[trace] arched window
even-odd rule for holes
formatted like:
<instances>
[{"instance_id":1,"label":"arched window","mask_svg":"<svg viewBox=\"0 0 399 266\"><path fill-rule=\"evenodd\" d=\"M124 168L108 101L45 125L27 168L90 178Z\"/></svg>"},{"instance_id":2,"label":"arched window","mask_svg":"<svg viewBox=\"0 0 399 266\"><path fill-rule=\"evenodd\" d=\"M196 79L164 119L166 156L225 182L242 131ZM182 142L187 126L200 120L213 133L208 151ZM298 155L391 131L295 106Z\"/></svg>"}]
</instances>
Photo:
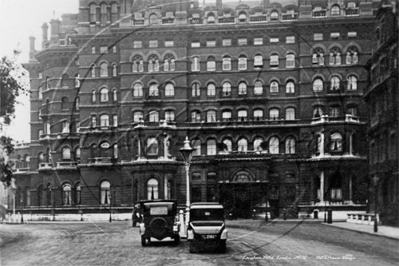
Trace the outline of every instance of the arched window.
<instances>
[{"instance_id":1,"label":"arched window","mask_svg":"<svg viewBox=\"0 0 399 266\"><path fill-rule=\"evenodd\" d=\"M67 121L62 121L62 133L70 133L70 123Z\"/></svg>"},{"instance_id":2,"label":"arched window","mask_svg":"<svg viewBox=\"0 0 399 266\"><path fill-rule=\"evenodd\" d=\"M230 96L231 94L231 84L228 82L224 82L222 86L223 88L222 87L223 92L223 96Z\"/></svg>"},{"instance_id":3,"label":"arched window","mask_svg":"<svg viewBox=\"0 0 399 266\"><path fill-rule=\"evenodd\" d=\"M101 4L100 9L100 19L101 25L106 25L106 24L108 20L107 4L103 3L105 4Z\"/></svg>"},{"instance_id":4,"label":"arched window","mask_svg":"<svg viewBox=\"0 0 399 266\"><path fill-rule=\"evenodd\" d=\"M269 141L269 152L272 154L276 154L280 153L279 148L279 139L276 137L271 137Z\"/></svg>"},{"instance_id":5,"label":"arched window","mask_svg":"<svg viewBox=\"0 0 399 266\"><path fill-rule=\"evenodd\" d=\"M95 90L92 90L91 97L92 104L93 103L97 102L96 101L96 94Z\"/></svg>"},{"instance_id":6,"label":"arched window","mask_svg":"<svg viewBox=\"0 0 399 266\"><path fill-rule=\"evenodd\" d=\"M238 113L238 121L247 121L247 110L239 110Z\"/></svg>"},{"instance_id":7,"label":"arched window","mask_svg":"<svg viewBox=\"0 0 399 266\"><path fill-rule=\"evenodd\" d=\"M90 8L90 21L91 23L96 22L97 19L96 14L96 6L95 4L91 4L89 8Z\"/></svg>"},{"instance_id":8,"label":"arched window","mask_svg":"<svg viewBox=\"0 0 399 266\"><path fill-rule=\"evenodd\" d=\"M92 117L91 115L91 127L95 128L97 125L97 118L94 114Z\"/></svg>"},{"instance_id":9,"label":"arched window","mask_svg":"<svg viewBox=\"0 0 399 266\"><path fill-rule=\"evenodd\" d=\"M261 151L263 150L261 145L263 141L263 139L259 137L257 137L254 141L254 149L252 150L257 151Z\"/></svg>"},{"instance_id":10,"label":"arched window","mask_svg":"<svg viewBox=\"0 0 399 266\"><path fill-rule=\"evenodd\" d=\"M163 66L164 71L169 71L170 67L170 64L169 59L164 59Z\"/></svg>"},{"instance_id":11,"label":"arched window","mask_svg":"<svg viewBox=\"0 0 399 266\"><path fill-rule=\"evenodd\" d=\"M239 55L238 64L238 70L246 70L247 68L247 57L243 55L241 55L240 57Z\"/></svg>"},{"instance_id":12,"label":"arched window","mask_svg":"<svg viewBox=\"0 0 399 266\"><path fill-rule=\"evenodd\" d=\"M315 65L324 65L324 51L322 49L318 48L313 51L312 59L312 63Z\"/></svg>"},{"instance_id":13,"label":"arched window","mask_svg":"<svg viewBox=\"0 0 399 266\"><path fill-rule=\"evenodd\" d=\"M158 72L159 70L159 59L157 58L151 58L150 60L149 58L148 65L148 71L151 72Z\"/></svg>"},{"instance_id":14,"label":"arched window","mask_svg":"<svg viewBox=\"0 0 399 266\"><path fill-rule=\"evenodd\" d=\"M255 121L259 121L263 120L263 110L259 109L255 109L254 112L254 119Z\"/></svg>"},{"instance_id":15,"label":"arched window","mask_svg":"<svg viewBox=\"0 0 399 266\"><path fill-rule=\"evenodd\" d=\"M132 65L132 72L143 72L144 70L144 62L142 58L141 57L137 57L133 60Z\"/></svg>"},{"instance_id":16,"label":"arched window","mask_svg":"<svg viewBox=\"0 0 399 266\"><path fill-rule=\"evenodd\" d=\"M148 180L147 185L147 199L150 200L158 199L158 181L154 178L152 178Z\"/></svg>"},{"instance_id":17,"label":"arched window","mask_svg":"<svg viewBox=\"0 0 399 266\"><path fill-rule=\"evenodd\" d=\"M217 140L211 139L207 141L207 155L216 155L217 150L216 147L216 141Z\"/></svg>"},{"instance_id":18,"label":"arched window","mask_svg":"<svg viewBox=\"0 0 399 266\"><path fill-rule=\"evenodd\" d=\"M313 82L313 91L315 92L319 92L323 91L323 80L320 78L316 78Z\"/></svg>"},{"instance_id":19,"label":"arched window","mask_svg":"<svg viewBox=\"0 0 399 266\"><path fill-rule=\"evenodd\" d=\"M100 126L103 127L108 127L109 125L109 115L105 114L104 114L100 116Z\"/></svg>"},{"instance_id":20,"label":"arched window","mask_svg":"<svg viewBox=\"0 0 399 266\"><path fill-rule=\"evenodd\" d=\"M133 114L133 120L134 122L138 122L142 121L144 116L143 117L143 112L141 111L135 111Z\"/></svg>"},{"instance_id":21,"label":"arched window","mask_svg":"<svg viewBox=\"0 0 399 266\"><path fill-rule=\"evenodd\" d=\"M111 187L110 182L106 181L102 181L100 186L101 192L100 199L101 197L101 204L104 205L110 205L111 203Z\"/></svg>"},{"instance_id":22,"label":"arched window","mask_svg":"<svg viewBox=\"0 0 399 266\"><path fill-rule=\"evenodd\" d=\"M340 111L340 106L330 106L330 111L329 116L334 117L339 117L341 112Z\"/></svg>"},{"instance_id":23,"label":"arched window","mask_svg":"<svg viewBox=\"0 0 399 266\"><path fill-rule=\"evenodd\" d=\"M157 15L153 13L153 15L152 13L149 17L149 22L150 26L152 24L158 24L158 19Z\"/></svg>"},{"instance_id":24,"label":"arched window","mask_svg":"<svg viewBox=\"0 0 399 266\"><path fill-rule=\"evenodd\" d=\"M246 95L247 93L247 84L244 82L240 82L238 86L238 94L241 95Z\"/></svg>"},{"instance_id":25,"label":"arched window","mask_svg":"<svg viewBox=\"0 0 399 266\"><path fill-rule=\"evenodd\" d=\"M81 154L81 150L78 146L78 148L76 148L75 153L75 160L78 162L80 162Z\"/></svg>"},{"instance_id":26,"label":"arched window","mask_svg":"<svg viewBox=\"0 0 399 266\"><path fill-rule=\"evenodd\" d=\"M156 138L155 138L152 137L147 139L147 155L158 155L158 142Z\"/></svg>"},{"instance_id":27,"label":"arched window","mask_svg":"<svg viewBox=\"0 0 399 266\"><path fill-rule=\"evenodd\" d=\"M223 146L225 151L230 152L232 151L232 141L229 139L224 139L223 142L224 145Z\"/></svg>"},{"instance_id":28,"label":"arched window","mask_svg":"<svg viewBox=\"0 0 399 266\"><path fill-rule=\"evenodd\" d=\"M91 76L92 77L96 77L96 68L94 64L92 64L90 68Z\"/></svg>"},{"instance_id":29,"label":"arched window","mask_svg":"<svg viewBox=\"0 0 399 266\"><path fill-rule=\"evenodd\" d=\"M169 83L167 85L166 83L165 90L165 96L174 96L174 88L173 84Z\"/></svg>"},{"instance_id":30,"label":"arched window","mask_svg":"<svg viewBox=\"0 0 399 266\"><path fill-rule=\"evenodd\" d=\"M279 118L279 109L275 108L273 108L269 110L269 119L272 120L278 120Z\"/></svg>"},{"instance_id":31,"label":"arched window","mask_svg":"<svg viewBox=\"0 0 399 266\"><path fill-rule=\"evenodd\" d=\"M290 81L289 80L286 84L286 92L287 94L291 93L295 93L295 86L294 82Z\"/></svg>"},{"instance_id":32,"label":"arched window","mask_svg":"<svg viewBox=\"0 0 399 266\"><path fill-rule=\"evenodd\" d=\"M143 95L143 88L141 84L137 83L135 85L134 83L133 90L133 97L142 97Z\"/></svg>"},{"instance_id":33,"label":"arched window","mask_svg":"<svg viewBox=\"0 0 399 266\"><path fill-rule=\"evenodd\" d=\"M244 138L240 138L242 139L239 139L237 144L239 145L237 147L239 152L246 152L248 149L248 141Z\"/></svg>"},{"instance_id":34,"label":"arched window","mask_svg":"<svg viewBox=\"0 0 399 266\"><path fill-rule=\"evenodd\" d=\"M62 187L63 206L67 206L71 205L72 197L71 189L71 185L69 184L64 184Z\"/></svg>"},{"instance_id":35,"label":"arched window","mask_svg":"<svg viewBox=\"0 0 399 266\"><path fill-rule=\"evenodd\" d=\"M69 76L67 74L63 74L61 78L61 87L68 87L68 82Z\"/></svg>"},{"instance_id":36,"label":"arched window","mask_svg":"<svg viewBox=\"0 0 399 266\"><path fill-rule=\"evenodd\" d=\"M295 154L295 139L292 137L288 137L285 142L285 153L288 154Z\"/></svg>"},{"instance_id":37,"label":"arched window","mask_svg":"<svg viewBox=\"0 0 399 266\"><path fill-rule=\"evenodd\" d=\"M191 114L191 122L196 123L202 122L201 121L201 113L198 111L192 111Z\"/></svg>"},{"instance_id":38,"label":"arched window","mask_svg":"<svg viewBox=\"0 0 399 266\"><path fill-rule=\"evenodd\" d=\"M339 133L333 133L331 136L331 142L330 147L331 151L342 151L342 135Z\"/></svg>"},{"instance_id":39,"label":"arched window","mask_svg":"<svg viewBox=\"0 0 399 266\"><path fill-rule=\"evenodd\" d=\"M294 68L295 66L295 55L293 54L287 54L286 59L286 68Z\"/></svg>"},{"instance_id":40,"label":"arched window","mask_svg":"<svg viewBox=\"0 0 399 266\"><path fill-rule=\"evenodd\" d=\"M117 76L117 66L118 65L114 64L112 66L112 76L115 77Z\"/></svg>"},{"instance_id":41,"label":"arched window","mask_svg":"<svg viewBox=\"0 0 399 266\"><path fill-rule=\"evenodd\" d=\"M62 151L62 159L65 161L70 161L71 159L71 149L67 147L65 148L63 148Z\"/></svg>"},{"instance_id":42,"label":"arched window","mask_svg":"<svg viewBox=\"0 0 399 266\"><path fill-rule=\"evenodd\" d=\"M331 78L330 82L331 88L329 89L334 90L339 90L340 88L340 78L336 76L335 76Z\"/></svg>"},{"instance_id":43,"label":"arched window","mask_svg":"<svg viewBox=\"0 0 399 266\"><path fill-rule=\"evenodd\" d=\"M118 100L118 93L116 89L115 88L112 92L112 97L114 102L117 102Z\"/></svg>"},{"instance_id":44,"label":"arched window","mask_svg":"<svg viewBox=\"0 0 399 266\"><path fill-rule=\"evenodd\" d=\"M193 57L191 63L191 71L200 71L200 61L199 57Z\"/></svg>"},{"instance_id":45,"label":"arched window","mask_svg":"<svg viewBox=\"0 0 399 266\"><path fill-rule=\"evenodd\" d=\"M213 83L209 83L207 87L207 95L210 96L215 96L216 94L216 88L214 84Z\"/></svg>"},{"instance_id":46,"label":"arched window","mask_svg":"<svg viewBox=\"0 0 399 266\"><path fill-rule=\"evenodd\" d=\"M157 111L150 111L149 116L149 122L159 122L159 112Z\"/></svg>"},{"instance_id":47,"label":"arched window","mask_svg":"<svg viewBox=\"0 0 399 266\"><path fill-rule=\"evenodd\" d=\"M216 122L216 111L212 110L208 110L210 111L207 111L207 122Z\"/></svg>"},{"instance_id":48,"label":"arched window","mask_svg":"<svg viewBox=\"0 0 399 266\"><path fill-rule=\"evenodd\" d=\"M228 122L231 121L232 117L232 115L231 111L227 110L225 111L223 111L222 114L222 119L224 122Z\"/></svg>"},{"instance_id":49,"label":"arched window","mask_svg":"<svg viewBox=\"0 0 399 266\"><path fill-rule=\"evenodd\" d=\"M240 13L238 18L239 22L246 22L247 18L246 14L244 13Z\"/></svg>"},{"instance_id":50,"label":"arched window","mask_svg":"<svg viewBox=\"0 0 399 266\"><path fill-rule=\"evenodd\" d=\"M112 3L111 6L111 23L113 23L117 21L118 19L118 8L116 3Z\"/></svg>"},{"instance_id":51,"label":"arched window","mask_svg":"<svg viewBox=\"0 0 399 266\"><path fill-rule=\"evenodd\" d=\"M69 99L67 97L63 97L61 103L61 109L62 111L66 111L69 110L70 106L69 105Z\"/></svg>"},{"instance_id":52,"label":"arched window","mask_svg":"<svg viewBox=\"0 0 399 266\"><path fill-rule=\"evenodd\" d=\"M277 81L272 81L270 84L270 93L279 93L279 85Z\"/></svg>"},{"instance_id":53,"label":"arched window","mask_svg":"<svg viewBox=\"0 0 399 266\"><path fill-rule=\"evenodd\" d=\"M81 203L81 187L80 183L77 183L75 186L75 203L76 205L80 205Z\"/></svg>"},{"instance_id":54,"label":"arched window","mask_svg":"<svg viewBox=\"0 0 399 266\"><path fill-rule=\"evenodd\" d=\"M358 58L358 51L356 47L350 47L347 52L346 55L346 64L357 64L359 59Z\"/></svg>"},{"instance_id":55,"label":"arched window","mask_svg":"<svg viewBox=\"0 0 399 266\"><path fill-rule=\"evenodd\" d=\"M113 146L113 158L116 159L117 159L119 154L118 150L118 146L119 145L115 144Z\"/></svg>"},{"instance_id":56,"label":"arched window","mask_svg":"<svg viewBox=\"0 0 399 266\"><path fill-rule=\"evenodd\" d=\"M158 84L154 83L150 85L149 90L149 95L150 97L154 97L159 96Z\"/></svg>"},{"instance_id":57,"label":"arched window","mask_svg":"<svg viewBox=\"0 0 399 266\"><path fill-rule=\"evenodd\" d=\"M227 56L225 56L224 58L223 56L222 63L222 67L223 71L227 71L231 70L231 58Z\"/></svg>"},{"instance_id":58,"label":"arched window","mask_svg":"<svg viewBox=\"0 0 399 266\"><path fill-rule=\"evenodd\" d=\"M195 82L197 83L193 83L192 86L192 96L195 97L199 97L200 95L200 87L199 83Z\"/></svg>"},{"instance_id":59,"label":"arched window","mask_svg":"<svg viewBox=\"0 0 399 266\"><path fill-rule=\"evenodd\" d=\"M348 90L357 90L357 77L352 75L350 77L349 75L347 82L348 82L347 87Z\"/></svg>"},{"instance_id":60,"label":"arched window","mask_svg":"<svg viewBox=\"0 0 399 266\"><path fill-rule=\"evenodd\" d=\"M210 24L214 24L215 22L215 15L213 13L209 13L207 19L207 23Z\"/></svg>"},{"instance_id":61,"label":"arched window","mask_svg":"<svg viewBox=\"0 0 399 266\"><path fill-rule=\"evenodd\" d=\"M170 62L170 71L175 71L176 69L176 60L175 59L171 59Z\"/></svg>"},{"instance_id":62,"label":"arched window","mask_svg":"<svg viewBox=\"0 0 399 266\"><path fill-rule=\"evenodd\" d=\"M215 71L216 69L216 63L215 58L211 56L211 58L210 56L207 60L207 71Z\"/></svg>"},{"instance_id":63,"label":"arched window","mask_svg":"<svg viewBox=\"0 0 399 266\"><path fill-rule=\"evenodd\" d=\"M270 20L273 20L271 21L275 20L279 20L279 13L276 11L272 11L270 15Z\"/></svg>"},{"instance_id":64,"label":"arched window","mask_svg":"<svg viewBox=\"0 0 399 266\"><path fill-rule=\"evenodd\" d=\"M334 5L333 7L332 5L331 12L331 16L339 16L340 14L340 7L338 5Z\"/></svg>"},{"instance_id":65,"label":"arched window","mask_svg":"<svg viewBox=\"0 0 399 266\"><path fill-rule=\"evenodd\" d=\"M101 63L100 66L100 77L108 77L108 64L106 63Z\"/></svg>"},{"instance_id":66,"label":"arched window","mask_svg":"<svg viewBox=\"0 0 399 266\"><path fill-rule=\"evenodd\" d=\"M254 67L262 67L263 65L263 56L261 55L255 55L254 60Z\"/></svg>"},{"instance_id":67,"label":"arched window","mask_svg":"<svg viewBox=\"0 0 399 266\"><path fill-rule=\"evenodd\" d=\"M258 81L255 82L254 87L254 94L257 95L262 95L263 93L263 86L262 82L258 80Z\"/></svg>"},{"instance_id":68,"label":"arched window","mask_svg":"<svg viewBox=\"0 0 399 266\"><path fill-rule=\"evenodd\" d=\"M295 120L295 109L290 107L291 108L286 108L285 117L286 120Z\"/></svg>"},{"instance_id":69,"label":"arched window","mask_svg":"<svg viewBox=\"0 0 399 266\"><path fill-rule=\"evenodd\" d=\"M113 127L117 127L118 125L118 115L116 114L114 114L112 118L114 119L112 119L113 125Z\"/></svg>"},{"instance_id":70,"label":"arched window","mask_svg":"<svg viewBox=\"0 0 399 266\"><path fill-rule=\"evenodd\" d=\"M100 102L107 102L109 101L108 92L109 92L108 89L104 88L103 87L100 91Z\"/></svg>"},{"instance_id":71,"label":"arched window","mask_svg":"<svg viewBox=\"0 0 399 266\"><path fill-rule=\"evenodd\" d=\"M329 64L332 65L340 65L341 63L341 54L339 49L337 48L335 48L331 50L329 60Z\"/></svg>"},{"instance_id":72,"label":"arched window","mask_svg":"<svg viewBox=\"0 0 399 266\"><path fill-rule=\"evenodd\" d=\"M194 139L192 143L193 151L193 156L197 156L201 155L201 141L197 139L195 141Z\"/></svg>"},{"instance_id":73,"label":"arched window","mask_svg":"<svg viewBox=\"0 0 399 266\"><path fill-rule=\"evenodd\" d=\"M270 56L270 67L278 67L279 65L279 56L276 54L274 54Z\"/></svg>"}]
</instances>

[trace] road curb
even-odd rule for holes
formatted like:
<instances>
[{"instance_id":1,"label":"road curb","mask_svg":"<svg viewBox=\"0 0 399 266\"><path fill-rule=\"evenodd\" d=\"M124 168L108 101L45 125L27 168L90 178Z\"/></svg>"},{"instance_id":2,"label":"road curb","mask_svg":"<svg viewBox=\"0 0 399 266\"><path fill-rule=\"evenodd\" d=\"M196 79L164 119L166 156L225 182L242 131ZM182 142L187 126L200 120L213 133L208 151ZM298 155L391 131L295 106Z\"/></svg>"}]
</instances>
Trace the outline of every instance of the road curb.
<instances>
[{"instance_id":1,"label":"road curb","mask_svg":"<svg viewBox=\"0 0 399 266\"><path fill-rule=\"evenodd\" d=\"M336 226L332 224L320 223L323 225L332 227L345 230L356 232L364 234L366 234L374 236L382 237L399 241L399 238L397 238L390 236L380 234L376 234L371 232L360 231L355 229L342 227Z\"/></svg>"}]
</instances>

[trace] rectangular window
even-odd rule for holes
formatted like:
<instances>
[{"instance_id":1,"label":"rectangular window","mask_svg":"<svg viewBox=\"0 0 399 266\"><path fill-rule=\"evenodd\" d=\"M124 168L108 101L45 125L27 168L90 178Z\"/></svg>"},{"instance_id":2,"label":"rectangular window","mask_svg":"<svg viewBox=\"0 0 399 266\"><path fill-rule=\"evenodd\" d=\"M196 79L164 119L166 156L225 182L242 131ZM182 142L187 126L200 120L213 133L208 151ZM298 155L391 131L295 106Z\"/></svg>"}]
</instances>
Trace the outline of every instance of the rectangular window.
<instances>
[{"instance_id":1,"label":"rectangular window","mask_svg":"<svg viewBox=\"0 0 399 266\"><path fill-rule=\"evenodd\" d=\"M263 38L254 38L254 45L263 45Z\"/></svg>"},{"instance_id":2,"label":"rectangular window","mask_svg":"<svg viewBox=\"0 0 399 266\"><path fill-rule=\"evenodd\" d=\"M66 41L63 39L61 40L60 41L60 46L65 46L66 45Z\"/></svg>"},{"instance_id":3,"label":"rectangular window","mask_svg":"<svg viewBox=\"0 0 399 266\"><path fill-rule=\"evenodd\" d=\"M232 44L231 39L223 39L222 41L222 45L225 46L231 46Z\"/></svg>"},{"instance_id":4,"label":"rectangular window","mask_svg":"<svg viewBox=\"0 0 399 266\"><path fill-rule=\"evenodd\" d=\"M336 32L332 33L331 34L331 38L334 39L338 39L340 37L340 33Z\"/></svg>"},{"instance_id":5,"label":"rectangular window","mask_svg":"<svg viewBox=\"0 0 399 266\"><path fill-rule=\"evenodd\" d=\"M134 41L133 44L133 48L142 48L142 41Z\"/></svg>"},{"instance_id":6,"label":"rectangular window","mask_svg":"<svg viewBox=\"0 0 399 266\"><path fill-rule=\"evenodd\" d=\"M216 45L216 41L214 40L210 41L206 41L208 42L206 43L207 47L215 47Z\"/></svg>"},{"instance_id":7,"label":"rectangular window","mask_svg":"<svg viewBox=\"0 0 399 266\"><path fill-rule=\"evenodd\" d=\"M158 41L156 40L150 40L149 42L149 46L150 48L154 48L158 47Z\"/></svg>"},{"instance_id":8,"label":"rectangular window","mask_svg":"<svg viewBox=\"0 0 399 266\"><path fill-rule=\"evenodd\" d=\"M314 39L313 37L314 41L318 41L323 40L323 34L321 33L314 33Z\"/></svg>"},{"instance_id":9,"label":"rectangular window","mask_svg":"<svg viewBox=\"0 0 399 266\"><path fill-rule=\"evenodd\" d=\"M196 48L200 47L200 42L192 42L191 45L192 48Z\"/></svg>"},{"instance_id":10,"label":"rectangular window","mask_svg":"<svg viewBox=\"0 0 399 266\"><path fill-rule=\"evenodd\" d=\"M95 54L96 53L96 49L97 48L93 47L91 49L92 54Z\"/></svg>"},{"instance_id":11,"label":"rectangular window","mask_svg":"<svg viewBox=\"0 0 399 266\"><path fill-rule=\"evenodd\" d=\"M270 43L278 43L279 42L279 38L270 38Z\"/></svg>"},{"instance_id":12,"label":"rectangular window","mask_svg":"<svg viewBox=\"0 0 399 266\"><path fill-rule=\"evenodd\" d=\"M101 46L100 49L100 53L103 53L101 54L106 53L108 52L108 47L106 46Z\"/></svg>"},{"instance_id":13,"label":"rectangular window","mask_svg":"<svg viewBox=\"0 0 399 266\"><path fill-rule=\"evenodd\" d=\"M348 37L351 38L356 38L357 36L357 32L348 32Z\"/></svg>"},{"instance_id":14,"label":"rectangular window","mask_svg":"<svg viewBox=\"0 0 399 266\"><path fill-rule=\"evenodd\" d=\"M288 44L292 43L295 43L295 36L287 36L286 39L286 43Z\"/></svg>"},{"instance_id":15,"label":"rectangular window","mask_svg":"<svg viewBox=\"0 0 399 266\"><path fill-rule=\"evenodd\" d=\"M247 39L245 38L239 38L238 40L238 44L239 46L243 46L247 45Z\"/></svg>"},{"instance_id":16,"label":"rectangular window","mask_svg":"<svg viewBox=\"0 0 399 266\"><path fill-rule=\"evenodd\" d=\"M174 41L173 40L171 41L165 41L165 47L173 47L174 45Z\"/></svg>"}]
</instances>

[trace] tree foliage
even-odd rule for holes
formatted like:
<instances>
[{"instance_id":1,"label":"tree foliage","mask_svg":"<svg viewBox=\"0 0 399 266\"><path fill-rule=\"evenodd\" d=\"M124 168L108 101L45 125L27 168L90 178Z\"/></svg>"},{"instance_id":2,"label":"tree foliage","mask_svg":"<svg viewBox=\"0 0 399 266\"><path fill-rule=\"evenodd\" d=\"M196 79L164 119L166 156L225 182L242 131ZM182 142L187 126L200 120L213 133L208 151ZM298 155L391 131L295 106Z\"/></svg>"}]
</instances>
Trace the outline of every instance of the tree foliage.
<instances>
[{"instance_id":1,"label":"tree foliage","mask_svg":"<svg viewBox=\"0 0 399 266\"><path fill-rule=\"evenodd\" d=\"M17 59L20 52L18 51L14 51L14 58L5 57L1 58L0 63L0 132L2 132L5 126L9 125L15 116L15 108L18 103L18 96L24 93L28 95L28 78L27 71L23 68L21 64L17 63ZM0 181L4 183L7 187L11 185L12 175L12 162L6 160L6 156L10 155L14 149L11 138L0 134Z\"/></svg>"}]
</instances>

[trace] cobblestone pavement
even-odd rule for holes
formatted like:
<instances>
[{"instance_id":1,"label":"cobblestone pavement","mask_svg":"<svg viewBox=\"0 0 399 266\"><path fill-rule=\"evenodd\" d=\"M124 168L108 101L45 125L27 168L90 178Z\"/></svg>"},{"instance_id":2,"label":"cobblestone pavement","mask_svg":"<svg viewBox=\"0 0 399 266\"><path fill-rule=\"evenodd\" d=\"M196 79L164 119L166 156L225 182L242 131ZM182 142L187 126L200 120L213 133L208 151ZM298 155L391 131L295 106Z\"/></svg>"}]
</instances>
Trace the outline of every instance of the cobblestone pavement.
<instances>
[{"instance_id":1,"label":"cobblestone pavement","mask_svg":"<svg viewBox=\"0 0 399 266\"><path fill-rule=\"evenodd\" d=\"M172 242L165 241L161 242L153 241L152 245L147 247L141 247L138 228L131 228L131 222L114 222L112 223L54 223L11 225L4 224L0 226L0 254L2 266L35 265L51 265L57 266L72 265L76 266L107 265L218 265L226 266L237 265L395 265L399 261L398 246L399 241L391 239L349 231L316 223L304 223L300 222L259 224L251 228L242 228L232 225L229 229L229 240L226 254L207 252L199 254L189 254L188 244L185 240L178 246L174 246Z\"/></svg>"}]
</instances>

